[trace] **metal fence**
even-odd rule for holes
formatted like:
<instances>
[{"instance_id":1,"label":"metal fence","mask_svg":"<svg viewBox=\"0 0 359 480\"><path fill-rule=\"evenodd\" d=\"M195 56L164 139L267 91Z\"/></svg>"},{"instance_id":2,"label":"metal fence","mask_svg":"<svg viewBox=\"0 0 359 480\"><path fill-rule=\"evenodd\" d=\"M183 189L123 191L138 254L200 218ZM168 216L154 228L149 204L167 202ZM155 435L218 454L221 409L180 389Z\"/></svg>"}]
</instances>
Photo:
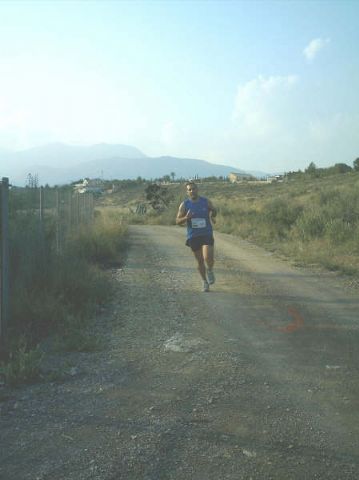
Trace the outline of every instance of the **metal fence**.
<instances>
[{"instance_id":1,"label":"metal fence","mask_svg":"<svg viewBox=\"0 0 359 480\"><path fill-rule=\"evenodd\" d=\"M21 235L25 238L22 242L18 240L16 244L23 244L23 248L28 250L37 246L52 242L45 247L51 247L59 256L63 253L66 242L70 235L82 225L92 223L94 216L94 196L90 193L74 193L71 188L32 187L23 188L11 187L8 178L3 177L0 183L0 353L6 350L7 327L10 321L11 313L9 308L10 302L10 284L15 281L16 272L11 272L12 238ZM28 241L27 229L31 229L31 242Z\"/></svg>"},{"instance_id":2,"label":"metal fence","mask_svg":"<svg viewBox=\"0 0 359 480\"><path fill-rule=\"evenodd\" d=\"M9 183L8 178L3 177L0 183L0 253L0 354L5 350L6 338L6 330L9 319L9 234L8 211Z\"/></svg>"}]
</instances>

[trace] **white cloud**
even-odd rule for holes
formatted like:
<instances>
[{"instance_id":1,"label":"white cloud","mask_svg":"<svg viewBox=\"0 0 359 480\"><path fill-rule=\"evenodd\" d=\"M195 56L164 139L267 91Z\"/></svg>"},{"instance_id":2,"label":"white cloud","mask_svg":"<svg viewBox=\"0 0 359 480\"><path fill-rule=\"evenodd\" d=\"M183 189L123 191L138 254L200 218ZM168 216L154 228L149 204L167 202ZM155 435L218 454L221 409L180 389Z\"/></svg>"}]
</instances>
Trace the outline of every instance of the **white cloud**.
<instances>
[{"instance_id":1,"label":"white cloud","mask_svg":"<svg viewBox=\"0 0 359 480\"><path fill-rule=\"evenodd\" d=\"M320 38L316 38L316 39L311 40L309 44L307 45L303 51L303 53L306 58L309 62L313 61L318 54L324 47L330 43L330 39L328 38L324 39Z\"/></svg>"},{"instance_id":2,"label":"white cloud","mask_svg":"<svg viewBox=\"0 0 359 480\"><path fill-rule=\"evenodd\" d=\"M235 102L233 117L234 124L243 132L245 131L246 135L252 137L261 137L273 134L274 131L278 129L281 122L279 112L286 100L286 95L298 81L298 77L294 75L284 76L270 76L266 78L260 75L258 77L238 86Z\"/></svg>"},{"instance_id":3,"label":"white cloud","mask_svg":"<svg viewBox=\"0 0 359 480\"><path fill-rule=\"evenodd\" d=\"M163 124L161 132L160 139L162 144L167 147L171 147L175 145L177 142L179 134L178 128L176 126L173 121L168 121Z\"/></svg>"},{"instance_id":4,"label":"white cloud","mask_svg":"<svg viewBox=\"0 0 359 480\"><path fill-rule=\"evenodd\" d=\"M279 171L283 169L282 165L289 161L288 155L294 147L298 120L295 91L300 78L296 75L270 76L259 75L247 82L239 84L237 88L232 116L232 124L222 139L222 151L226 150L227 162L240 168L249 169L254 168L265 171Z\"/></svg>"},{"instance_id":5,"label":"white cloud","mask_svg":"<svg viewBox=\"0 0 359 480\"><path fill-rule=\"evenodd\" d=\"M94 70L68 67L66 63L55 63L40 57L32 59L25 57L11 63L0 65L0 126L3 142L7 137L10 148L27 148L34 145L41 138L49 138L70 143L79 143L83 144L103 142L116 143L121 142L126 143L130 142L134 133L144 131L148 125L148 120L140 101L124 86L118 78L109 78ZM24 71L26 71L26 81L24 81Z\"/></svg>"}]
</instances>

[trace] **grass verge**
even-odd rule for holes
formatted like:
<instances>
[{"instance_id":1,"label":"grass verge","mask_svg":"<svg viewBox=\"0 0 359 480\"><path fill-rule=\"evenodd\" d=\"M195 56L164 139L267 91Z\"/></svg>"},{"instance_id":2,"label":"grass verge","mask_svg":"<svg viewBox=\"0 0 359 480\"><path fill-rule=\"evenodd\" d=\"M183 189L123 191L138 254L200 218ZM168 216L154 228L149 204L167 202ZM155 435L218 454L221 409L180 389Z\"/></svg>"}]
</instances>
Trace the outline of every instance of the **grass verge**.
<instances>
[{"instance_id":1,"label":"grass verge","mask_svg":"<svg viewBox=\"0 0 359 480\"><path fill-rule=\"evenodd\" d=\"M8 331L8 352L0 364L0 374L10 385L39 379L43 355L39 347L40 342L50 335L55 335L57 347L67 351L91 351L101 348L101 340L89 332L90 322L94 317L96 310L107 302L113 294L113 282L105 268L109 265L121 265L127 245L127 226L117 215L106 214L97 214L94 223L90 225L83 225L70 235L61 253L57 253L54 248L54 240L49 232L46 241L39 241L37 223L30 217L13 220L11 233L12 237L11 261L11 302L10 306L11 320Z\"/></svg>"}]
</instances>

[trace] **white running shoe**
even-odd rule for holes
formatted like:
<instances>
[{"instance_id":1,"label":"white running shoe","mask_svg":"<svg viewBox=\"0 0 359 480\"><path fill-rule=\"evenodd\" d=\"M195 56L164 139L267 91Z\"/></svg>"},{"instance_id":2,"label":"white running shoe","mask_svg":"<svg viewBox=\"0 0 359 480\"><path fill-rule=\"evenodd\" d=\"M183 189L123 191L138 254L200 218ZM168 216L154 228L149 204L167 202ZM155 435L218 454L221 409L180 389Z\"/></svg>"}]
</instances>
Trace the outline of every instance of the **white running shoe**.
<instances>
[{"instance_id":1,"label":"white running shoe","mask_svg":"<svg viewBox=\"0 0 359 480\"><path fill-rule=\"evenodd\" d=\"M204 281L203 284L203 292L209 292L209 285L207 281Z\"/></svg>"},{"instance_id":2,"label":"white running shoe","mask_svg":"<svg viewBox=\"0 0 359 480\"><path fill-rule=\"evenodd\" d=\"M208 284L211 285L215 283L215 276L213 272L213 270L207 270L207 276Z\"/></svg>"}]
</instances>

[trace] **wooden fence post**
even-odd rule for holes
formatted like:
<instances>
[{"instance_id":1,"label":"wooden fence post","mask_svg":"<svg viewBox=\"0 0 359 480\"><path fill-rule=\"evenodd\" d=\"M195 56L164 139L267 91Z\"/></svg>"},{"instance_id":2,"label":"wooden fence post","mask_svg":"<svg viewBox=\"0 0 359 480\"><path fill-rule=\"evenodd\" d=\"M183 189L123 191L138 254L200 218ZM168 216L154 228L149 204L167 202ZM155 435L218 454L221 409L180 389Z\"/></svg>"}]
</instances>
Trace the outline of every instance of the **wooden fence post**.
<instances>
[{"instance_id":1,"label":"wooden fence post","mask_svg":"<svg viewBox=\"0 0 359 480\"><path fill-rule=\"evenodd\" d=\"M7 327L9 319L9 236L8 213L8 208L9 204L8 200L9 190L9 179L3 176L1 183L0 182L1 188L0 229L1 237L1 265L0 288L0 355L5 352L7 347L6 340Z\"/></svg>"}]
</instances>

